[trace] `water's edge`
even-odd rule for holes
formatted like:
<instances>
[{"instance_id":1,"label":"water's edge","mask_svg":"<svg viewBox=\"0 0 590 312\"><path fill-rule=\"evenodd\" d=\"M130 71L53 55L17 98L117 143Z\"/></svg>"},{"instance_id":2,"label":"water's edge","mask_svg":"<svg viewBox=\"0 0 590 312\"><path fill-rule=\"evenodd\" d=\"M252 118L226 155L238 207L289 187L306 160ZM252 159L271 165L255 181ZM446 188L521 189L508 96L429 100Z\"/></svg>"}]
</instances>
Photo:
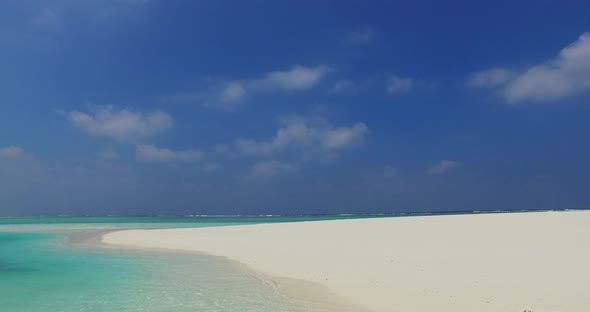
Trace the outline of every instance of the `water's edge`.
<instances>
[{"instance_id":1,"label":"water's edge","mask_svg":"<svg viewBox=\"0 0 590 312\"><path fill-rule=\"evenodd\" d=\"M369 312L369 311L332 292L328 287L314 282L298 279L274 276L252 269L247 265L234 259L198 251L191 251L152 247L152 248L118 244L116 245L103 242L102 236L120 230L110 230L106 231L98 231L81 240L79 239L73 240L72 243L79 247L103 249L151 252L206 256L214 258L227 264L236 271L255 279L285 299L302 307L314 310L319 310L327 312Z\"/></svg>"}]
</instances>

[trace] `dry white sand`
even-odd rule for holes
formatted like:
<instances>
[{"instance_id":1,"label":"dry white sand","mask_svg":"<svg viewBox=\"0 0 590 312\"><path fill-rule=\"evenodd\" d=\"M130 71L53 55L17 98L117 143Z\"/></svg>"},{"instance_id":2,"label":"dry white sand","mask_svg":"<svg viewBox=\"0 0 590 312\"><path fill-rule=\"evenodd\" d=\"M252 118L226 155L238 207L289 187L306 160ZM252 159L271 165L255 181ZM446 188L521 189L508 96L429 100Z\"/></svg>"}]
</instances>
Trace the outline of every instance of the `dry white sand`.
<instances>
[{"instance_id":1,"label":"dry white sand","mask_svg":"<svg viewBox=\"0 0 590 312\"><path fill-rule=\"evenodd\" d=\"M319 283L326 286L336 294L372 311L457 312L469 311L534 312L590 312L590 211L437 216L344 220L185 229L131 230L109 233L103 237L104 243L203 252L239 261L254 270L278 277L286 277Z\"/></svg>"}]
</instances>

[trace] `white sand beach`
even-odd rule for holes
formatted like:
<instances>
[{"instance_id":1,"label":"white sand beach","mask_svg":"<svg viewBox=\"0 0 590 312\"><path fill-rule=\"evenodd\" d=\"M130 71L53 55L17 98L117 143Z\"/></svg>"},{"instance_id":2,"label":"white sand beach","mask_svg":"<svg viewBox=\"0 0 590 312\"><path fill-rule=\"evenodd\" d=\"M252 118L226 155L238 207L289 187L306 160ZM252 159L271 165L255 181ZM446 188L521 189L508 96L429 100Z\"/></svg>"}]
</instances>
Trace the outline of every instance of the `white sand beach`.
<instances>
[{"instance_id":1,"label":"white sand beach","mask_svg":"<svg viewBox=\"0 0 590 312\"><path fill-rule=\"evenodd\" d=\"M590 211L561 212L515 213L362 219L234 226L211 228L146 230L128 230L109 233L103 236L103 242L117 245L202 252L238 261L252 269L270 276L314 282L325 286L335 294L369 311L384 312L398 311L499 312L585 312L590 311Z\"/></svg>"}]
</instances>

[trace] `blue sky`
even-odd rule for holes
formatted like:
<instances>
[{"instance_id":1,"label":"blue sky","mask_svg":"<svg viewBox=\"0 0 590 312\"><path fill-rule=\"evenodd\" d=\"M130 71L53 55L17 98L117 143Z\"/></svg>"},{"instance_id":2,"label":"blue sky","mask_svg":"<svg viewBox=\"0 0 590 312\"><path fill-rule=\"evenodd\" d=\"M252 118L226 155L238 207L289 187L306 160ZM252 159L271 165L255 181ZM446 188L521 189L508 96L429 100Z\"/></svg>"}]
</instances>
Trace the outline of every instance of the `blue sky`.
<instances>
[{"instance_id":1,"label":"blue sky","mask_svg":"<svg viewBox=\"0 0 590 312\"><path fill-rule=\"evenodd\" d=\"M77 214L203 214L366 213L417 211L590 208L590 104L590 5L583 1L501 1L487 2L461 1L212 1L88 0L10 1L0 3L0 215Z\"/></svg>"}]
</instances>

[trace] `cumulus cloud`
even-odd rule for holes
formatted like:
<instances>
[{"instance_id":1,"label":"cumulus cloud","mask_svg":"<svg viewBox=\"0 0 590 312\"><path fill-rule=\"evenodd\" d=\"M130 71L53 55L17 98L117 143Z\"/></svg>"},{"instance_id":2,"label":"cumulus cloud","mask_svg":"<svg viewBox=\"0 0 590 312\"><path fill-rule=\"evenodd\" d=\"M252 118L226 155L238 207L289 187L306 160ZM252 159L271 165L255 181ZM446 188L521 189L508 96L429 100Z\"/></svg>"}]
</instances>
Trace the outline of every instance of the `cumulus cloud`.
<instances>
[{"instance_id":1,"label":"cumulus cloud","mask_svg":"<svg viewBox=\"0 0 590 312\"><path fill-rule=\"evenodd\" d=\"M441 160L440 162L430 167L429 171L428 171L430 174L439 175L443 174L449 171L457 168L460 167L460 163L456 161L450 160Z\"/></svg>"},{"instance_id":2,"label":"cumulus cloud","mask_svg":"<svg viewBox=\"0 0 590 312\"><path fill-rule=\"evenodd\" d=\"M409 91L412 87L414 83L413 79L405 77L401 77L396 75L392 75L388 78L386 88L387 93L392 94L402 93L405 92Z\"/></svg>"},{"instance_id":3,"label":"cumulus cloud","mask_svg":"<svg viewBox=\"0 0 590 312\"><path fill-rule=\"evenodd\" d=\"M478 73L484 77L488 71L487 84L485 78L480 79L479 84L475 81L470 81L471 85L482 87L497 87L496 91L509 103L514 104L524 102L544 102L553 101L584 92L590 91L590 33L584 33L573 43L562 49L557 57L529 68L513 75L508 75L510 71L495 69L495 75L488 73L494 73L494 69Z\"/></svg>"},{"instance_id":4,"label":"cumulus cloud","mask_svg":"<svg viewBox=\"0 0 590 312\"><path fill-rule=\"evenodd\" d=\"M185 150L177 151L165 148L159 148L153 145L145 144L141 144L136 146L136 158L139 160L149 162L161 162L182 161L186 162L197 161L203 159L204 153L197 149Z\"/></svg>"},{"instance_id":5,"label":"cumulus cloud","mask_svg":"<svg viewBox=\"0 0 590 312\"><path fill-rule=\"evenodd\" d=\"M0 157L7 158L16 158L21 156L24 154L24 150L20 147L14 146L10 146L6 147L0 147Z\"/></svg>"},{"instance_id":6,"label":"cumulus cloud","mask_svg":"<svg viewBox=\"0 0 590 312\"><path fill-rule=\"evenodd\" d=\"M328 75L331 70L327 65L319 65L315 67L308 67L297 65L290 69L282 71L276 71L270 72L257 79L233 80L207 86L209 91L198 93L187 93L161 97L163 101L184 102L195 102L207 107L211 107L230 112L235 111L242 105L247 97L252 95L273 92L298 92L310 89L316 86Z\"/></svg>"},{"instance_id":7,"label":"cumulus cloud","mask_svg":"<svg viewBox=\"0 0 590 312\"><path fill-rule=\"evenodd\" d=\"M329 72L330 68L324 65L320 65L312 68L298 65L287 71L276 71L268 73L263 79L253 81L252 86L253 89L265 90L266 89L293 91L303 90L311 88L318 84Z\"/></svg>"},{"instance_id":8,"label":"cumulus cloud","mask_svg":"<svg viewBox=\"0 0 590 312\"><path fill-rule=\"evenodd\" d=\"M367 44L371 42L372 42L376 34L376 28L372 26L366 26L368 27L361 28L353 31L349 33L345 40L346 44L357 45Z\"/></svg>"},{"instance_id":9,"label":"cumulus cloud","mask_svg":"<svg viewBox=\"0 0 590 312\"><path fill-rule=\"evenodd\" d=\"M120 141L131 140L152 136L161 132L169 128L173 125L173 120L167 113L160 111L155 111L147 113L137 111L129 109L118 108L113 106L96 106L88 113L77 111L63 112L68 120L77 128L91 135L109 137Z\"/></svg>"},{"instance_id":10,"label":"cumulus cloud","mask_svg":"<svg viewBox=\"0 0 590 312\"><path fill-rule=\"evenodd\" d=\"M244 96L246 92L245 88L241 83L235 82L230 82L224 89L221 95L220 101L225 102L233 102L241 100Z\"/></svg>"},{"instance_id":11,"label":"cumulus cloud","mask_svg":"<svg viewBox=\"0 0 590 312\"><path fill-rule=\"evenodd\" d=\"M292 173L297 171L299 169L295 166L290 164L277 161L273 160L266 161L262 161L257 163L252 167L249 177L254 178L268 178L276 176L283 173Z\"/></svg>"},{"instance_id":12,"label":"cumulus cloud","mask_svg":"<svg viewBox=\"0 0 590 312\"><path fill-rule=\"evenodd\" d=\"M369 132L368 128L364 123L360 122L348 127L335 127L331 125L325 120L321 118L306 118L298 116L291 116L280 120L280 126L273 138L267 141L258 141L250 139L240 139L236 140L235 145L237 149L241 154L251 156L267 156L286 151L297 152L307 157L321 158L328 157L334 157L339 152L346 149L355 147L362 143Z\"/></svg>"}]
</instances>

